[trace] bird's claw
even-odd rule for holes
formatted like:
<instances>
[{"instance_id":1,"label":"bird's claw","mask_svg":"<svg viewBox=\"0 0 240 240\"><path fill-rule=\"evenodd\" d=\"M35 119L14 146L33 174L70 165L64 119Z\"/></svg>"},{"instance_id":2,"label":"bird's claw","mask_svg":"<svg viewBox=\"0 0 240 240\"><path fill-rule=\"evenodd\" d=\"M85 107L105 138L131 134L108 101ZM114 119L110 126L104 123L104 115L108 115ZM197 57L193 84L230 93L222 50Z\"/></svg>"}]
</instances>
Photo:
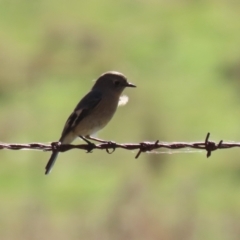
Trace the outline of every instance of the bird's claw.
<instances>
[{"instance_id":1,"label":"bird's claw","mask_svg":"<svg viewBox=\"0 0 240 240\"><path fill-rule=\"evenodd\" d=\"M80 138L82 138L88 145L87 153L91 153L92 151L96 146L95 144L88 140L86 138L81 136Z\"/></svg>"}]
</instances>

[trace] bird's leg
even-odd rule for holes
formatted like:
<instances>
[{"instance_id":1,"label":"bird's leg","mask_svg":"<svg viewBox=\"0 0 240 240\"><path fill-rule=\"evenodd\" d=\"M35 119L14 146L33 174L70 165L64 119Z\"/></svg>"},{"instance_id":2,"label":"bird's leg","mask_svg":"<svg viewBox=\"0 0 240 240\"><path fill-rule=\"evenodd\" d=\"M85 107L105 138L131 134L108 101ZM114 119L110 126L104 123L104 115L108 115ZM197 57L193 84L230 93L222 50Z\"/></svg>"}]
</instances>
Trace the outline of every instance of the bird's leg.
<instances>
[{"instance_id":1,"label":"bird's leg","mask_svg":"<svg viewBox=\"0 0 240 240\"><path fill-rule=\"evenodd\" d=\"M115 146L116 144L116 142L112 141L107 141L93 137L89 135L85 136L86 138L99 142L111 145Z\"/></svg>"},{"instance_id":2,"label":"bird's leg","mask_svg":"<svg viewBox=\"0 0 240 240\"><path fill-rule=\"evenodd\" d=\"M94 141L95 141L103 143L107 143L110 141L106 141L98 138L93 137L89 135L88 135L86 136L85 137L85 138L90 139Z\"/></svg>"},{"instance_id":3,"label":"bird's leg","mask_svg":"<svg viewBox=\"0 0 240 240\"><path fill-rule=\"evenodd\" d=\"M104 143L109 145L110 146L108 147L113 149L112 152L108 151L110 150L108 149L105 150L109 153L111 153L115 151L116 147L116 142L111 141L107 141L93 137L92 137L88 135L84 137L86 137L86 138L99 142Z\"/></svg>"},{"instance_id":4,"label":"bird's leg","mask_svg":"<svg viewBox=\"0 0 240 240\"><path fill-rule=\"evenodd\" d=\"M91 142L86 139L88 139L102 143L103 143L115 146L117 144L113 141L107 141L97 138L93 137L89 135L85 136L84 137L82 136L78 136L88 143L89 141L92 145L94 143L91 143Z\"/></svg>"},{"instance_id":5,"label":"bird's leg","mask_svg":"<svg viewBox=\"0 0 240 240\"><path fill-rule=\"evenodd\" d=\"M88 153L92 151L95 147L96 145L88 140L87 141L86 137L80 136L78 136L88 144L89 148L87 151Z\"/></svg>"},{"instance_id":6,"label":"bird's leg","mask_svg":"<svg viewBox=\"0 0 240 240\"><path fill-rule=\"evenodd\" d=\"M80 138L86 142L86 143L90 145L92 144L94 144L85 138L87 137L79 136L79 138Z\"/></svg>"}]
</instances>

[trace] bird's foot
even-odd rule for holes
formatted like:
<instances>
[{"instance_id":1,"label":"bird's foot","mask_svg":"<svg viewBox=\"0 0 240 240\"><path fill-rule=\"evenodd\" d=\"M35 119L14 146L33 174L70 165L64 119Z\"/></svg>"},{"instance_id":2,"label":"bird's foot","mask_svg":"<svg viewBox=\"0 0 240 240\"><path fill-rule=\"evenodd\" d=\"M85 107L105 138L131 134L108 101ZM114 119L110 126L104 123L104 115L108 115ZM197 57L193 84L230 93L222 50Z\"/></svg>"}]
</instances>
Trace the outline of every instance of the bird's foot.
<instances>
[{"instance_id":1,"label":"bird's foot","mask_svg":"<svg viewBox=\"0 0 240 240\"><path fill-rule=\"evenodd\" d=\"M107 153L111 154L112 153L115 151L117 143L116 145L116 142L112 141L108 141L100 139L90 136L86 136L86 138L96 141L101 143L106 144L110 147L108 148L106 149ZM109 151L109 150L111 147L112 151Z\"/></svg>"},{"instance_id":2,"label":"bird's foot","mask_svg":"<svg viewBox=\"0 0 240 240\"><path fill-rule=\"evenodd\" d=\"M79 136L81 139L85 141L88 145L87 153L91 153L92 151L96 146L95 144L91 142L87 139L85 138L87 137Z\"/></svg>"}]
</instances>

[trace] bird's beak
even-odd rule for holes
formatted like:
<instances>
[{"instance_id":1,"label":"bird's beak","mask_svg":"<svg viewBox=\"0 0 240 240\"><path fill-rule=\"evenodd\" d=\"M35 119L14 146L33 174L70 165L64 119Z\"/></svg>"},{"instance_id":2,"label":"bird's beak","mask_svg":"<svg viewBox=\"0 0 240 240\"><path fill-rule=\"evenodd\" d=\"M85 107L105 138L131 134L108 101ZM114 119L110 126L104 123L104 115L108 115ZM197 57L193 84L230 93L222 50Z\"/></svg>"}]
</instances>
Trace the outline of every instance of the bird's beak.
<instances>
[{"instance_id":1,"label":"bird's beak","mask_svg":"<svg viewBox=\"0 0 240 240\"><path fill-rule=\"evenodd\" d=\"M126 87L135 87L137 86L133 84L128 82L126 85Z\"/></svg>"}]
</instances>

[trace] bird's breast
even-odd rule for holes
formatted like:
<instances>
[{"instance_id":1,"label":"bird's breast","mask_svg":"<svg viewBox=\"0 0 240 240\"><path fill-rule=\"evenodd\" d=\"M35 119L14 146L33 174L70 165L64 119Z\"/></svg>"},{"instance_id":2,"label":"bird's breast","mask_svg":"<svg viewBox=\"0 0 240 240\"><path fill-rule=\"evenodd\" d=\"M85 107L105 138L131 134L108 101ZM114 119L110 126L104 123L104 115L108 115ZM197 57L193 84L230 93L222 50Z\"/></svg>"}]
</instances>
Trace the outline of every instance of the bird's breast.
<instances>
[{"instance_id":1,"label":"bird's breast","mask_svg":"<svg viewBox=\"0 0 240 240\"><path fill-rule=\"evenodd\" d=\"M97 132L106 126L113 116L117 108L118 104L119 98L113 97L111 98L102 98L102 99L98 105L91 111L89 113L78 125L74 130L74 131L77 135L88 136L86 135L91 135Z\"/></svg>"}]
</instances>

